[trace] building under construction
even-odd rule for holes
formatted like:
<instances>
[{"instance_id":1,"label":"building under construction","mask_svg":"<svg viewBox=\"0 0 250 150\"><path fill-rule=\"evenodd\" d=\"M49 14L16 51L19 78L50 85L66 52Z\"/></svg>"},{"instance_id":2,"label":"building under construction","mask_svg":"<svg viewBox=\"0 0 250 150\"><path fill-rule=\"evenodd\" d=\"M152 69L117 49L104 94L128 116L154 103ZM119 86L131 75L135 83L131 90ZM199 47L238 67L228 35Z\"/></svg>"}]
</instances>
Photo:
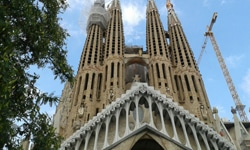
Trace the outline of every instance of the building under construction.
<instances>
[{"instance_id":1,"label":"building under construction","mask_svg":"<svg viewBox=\"0 0 250 150\"><path fill-rule=\"evenodd\" d=\"M122 12L120 0L113 0L107 10L105 6L104 0L96 0L93 5L89 16L87 28L87 35L76 77L76 81L73 87L68 84L66 84L54 118L54 124L57 129L58 134L64 137L64 141L61 146L61 150L67 150L71 149L80 150L135 150L139 149L148 150L184 149L205 150L219 150L250 149L250 122L241 122L236 115L236 109L231 109L234 116L234 123L224 122L219 118L217 108L211 108L206 92L200 72L182 27L181 23L176 14L170 0L168 0L166 5L168 12L168 29L164 29L157 6L153 0L148 0L146 14L147 18L146 23L146 47L144 50L142 46L126 46L125 42L122 17Z\"/></svg>"}]
</instances>

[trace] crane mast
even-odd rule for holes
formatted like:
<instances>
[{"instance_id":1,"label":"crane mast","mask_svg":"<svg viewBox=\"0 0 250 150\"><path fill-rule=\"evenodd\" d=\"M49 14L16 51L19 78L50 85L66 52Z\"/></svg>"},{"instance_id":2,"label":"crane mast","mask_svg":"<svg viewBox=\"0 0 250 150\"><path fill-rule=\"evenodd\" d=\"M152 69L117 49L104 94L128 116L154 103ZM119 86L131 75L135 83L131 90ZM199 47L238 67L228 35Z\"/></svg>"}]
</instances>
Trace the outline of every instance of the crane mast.
<instances>
[{"instance_id":1,"label":"crane mast","mask_svg":"<svg viewBox=\"0 0 250 150\"><path fill-rule=\"evenodd\" d=\"M198 65L200 61L203 53L205 53L204 52L206 45L208 36L209 37L211 41L213 48L215 52L221 68L225 79L229 89L232 97L236 106L236 110L238 111L240 117L243 122L247 122L249 121L246 114L244 110L245 106L245 105L242 104L239 97L228 70L221 53L219 48L212 31L211 32L214 23L215 23L217 17L217 13L215 12L213 15L210 25L208 28L207 32L205 32L205 41L202 47L202 51L201 52L198 61Z\"/></svg>"}]
</instances>

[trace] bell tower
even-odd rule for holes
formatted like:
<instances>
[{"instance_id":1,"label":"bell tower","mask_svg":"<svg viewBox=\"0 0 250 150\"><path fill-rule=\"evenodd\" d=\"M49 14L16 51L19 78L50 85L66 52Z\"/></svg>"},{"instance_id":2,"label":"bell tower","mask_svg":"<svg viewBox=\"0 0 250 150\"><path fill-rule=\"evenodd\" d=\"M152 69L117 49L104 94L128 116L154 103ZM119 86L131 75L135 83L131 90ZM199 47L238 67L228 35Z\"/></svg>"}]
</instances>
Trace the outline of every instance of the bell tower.
<instances>
[{"instance_id":1,"label":"bell tower","mask_svg":"<svg viewBox=\"0 0 250 150\"><path fill-rule=\"evenodd\" d=\"M172 75L172 71L170 58L168 46L166 39L165 33L160 17L158 10L154 1L155 0L148 0L146 15L147 19L146 26L146 41L147 49L149 56L149 65L148 63L149 71L149 85L155 86L154 87L154 88L161 91L161 93L162 93L173 96Z\"/></svg>"},{"instance_id":2,"label":"bell tower","mask_svg":"<svg viewBox=\"0 0 250 150\"><path fill-rule=\"evenodd\" d=\"M192 51L190 47L180 22L174 10L173 5L170 0L167 0L166 6L168 10L168 32L170 40L170 51L171 59L173 70L173 75L175 93L179 104L192 113L201 120L208 124L213 124L213 120L212 111L206 92L200 72L197 65Z\"/></svg>"},{"instance_id":3,"label":"bell tower","mask_svg":"<svg viewBox=\"0 0 250 150\"><path fill-rule=\"evenodd\" d=\"M73 96L71 102L70 110L67 119L67 128L65 134L66 138L68 136L85 124L88 120L95 116L106 103L105 101L100 99L103 86L103 70L102 65L104 61L104 51L105 33L108 26L109 18L110 20L110 15L108 11L104 7L104 0L96 0L90 11L88 20L87 25L87 36L85 44L82 53L81 58L76 77L76 81L74 85Z\"/></svg>"},{"instance_id":4,"label":"bell tower","mask_svg":"<svg viewBox=\"0 0 250 150\"><path fill-rule=\"evenodd\" d=\"M122 17L120 2L119 0L113 0L109 8L108 7L111 17L111 18L107 27L105 43L104 54L104 79L103 83L104 87L103 86L104 95L101 97L106 97L106 104L108 104L115 100L115 98L119 97L123 92L124 94L124 65L123 61L124 51L124 35Z\"/></svg>"}]
</instances>

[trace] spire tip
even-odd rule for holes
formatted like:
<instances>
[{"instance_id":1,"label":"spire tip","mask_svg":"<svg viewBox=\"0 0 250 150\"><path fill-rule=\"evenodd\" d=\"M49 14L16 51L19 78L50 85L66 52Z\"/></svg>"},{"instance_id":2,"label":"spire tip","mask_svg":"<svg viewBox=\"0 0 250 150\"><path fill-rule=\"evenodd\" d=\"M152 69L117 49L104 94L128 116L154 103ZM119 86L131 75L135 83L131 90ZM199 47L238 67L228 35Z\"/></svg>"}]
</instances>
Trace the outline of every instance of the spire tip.
<instances>
[{"instance_id":1,"label":"spire tip","mask_svg":"<svg viewBox=\"0 0 250 150\"><path fill-rule=\"evenodd\" d=\"M172 9L173 7L173 5L170 0L167 0L167 1L166 5L167 9Z\"/></svg>"}]
</instances>

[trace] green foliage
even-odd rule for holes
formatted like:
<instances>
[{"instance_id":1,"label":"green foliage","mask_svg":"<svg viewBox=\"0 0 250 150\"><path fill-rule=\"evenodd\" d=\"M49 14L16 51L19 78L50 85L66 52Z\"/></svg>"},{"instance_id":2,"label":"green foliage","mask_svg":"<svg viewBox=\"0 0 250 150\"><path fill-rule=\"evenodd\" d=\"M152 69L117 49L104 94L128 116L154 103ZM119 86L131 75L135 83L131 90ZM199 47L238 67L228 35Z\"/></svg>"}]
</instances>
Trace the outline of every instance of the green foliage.
<instances>
[{"instance_id":1,"label":"green foliage","mask_svg":"<svg viewBox=\"0 0 250 150\"><path fill-rule=\"evenodd\" d=\"M40 106L48 103L52 104L58 101L58 98L52 95L53 94L42 93L36 88L35 84L40 75L28 73L27 71L31 65L36 65L40 68L42 68L49 65L55 76L55 78L60 78L62 82L67 80L73 83L73 71L66 61L66 53L67 55L65 39L66 39L68 35L65 29L62 28L59 23L60 18L57 16L67 8L66 0L0 0L0 134L0 150L4 145L10 149L18 149L19 143L24 137L33 141L35 145L36 149L50 149L53 144L55 150L60 145L61 138L56 136L48 116L44 114L40 113ZM19 126L15 127L15 122L19 122Z\"/></svg>"}]
</instances>

